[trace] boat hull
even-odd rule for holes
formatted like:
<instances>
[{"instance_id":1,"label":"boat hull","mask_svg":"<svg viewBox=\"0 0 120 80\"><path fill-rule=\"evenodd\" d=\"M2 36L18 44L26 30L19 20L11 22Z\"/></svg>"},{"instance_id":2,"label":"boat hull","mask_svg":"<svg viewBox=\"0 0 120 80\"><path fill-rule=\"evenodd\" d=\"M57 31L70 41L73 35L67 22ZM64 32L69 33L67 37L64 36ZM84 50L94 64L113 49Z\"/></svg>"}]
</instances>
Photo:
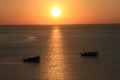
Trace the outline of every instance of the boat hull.
<instances>
[{"instance_id":1,"label":"boat hull","mask_svg":"<svg viewBox=\"0 0 120 80\"><path fill-rule=\"evenodd\" d=\"M25 62L40 62L40 56L37 56L33 57L29 57L22 60Z\"/></svg>"},{"instance_id":2,"label":"boat hull","mask_svg":"<svg viewBox=\"0 0 120 80\"><path fill-rule=\"evenodd\" d=\"M81 56L88 57L97 57L98 56L98 52L83 52L85 53L80 53Z\"/></svg>"}]
</instances>

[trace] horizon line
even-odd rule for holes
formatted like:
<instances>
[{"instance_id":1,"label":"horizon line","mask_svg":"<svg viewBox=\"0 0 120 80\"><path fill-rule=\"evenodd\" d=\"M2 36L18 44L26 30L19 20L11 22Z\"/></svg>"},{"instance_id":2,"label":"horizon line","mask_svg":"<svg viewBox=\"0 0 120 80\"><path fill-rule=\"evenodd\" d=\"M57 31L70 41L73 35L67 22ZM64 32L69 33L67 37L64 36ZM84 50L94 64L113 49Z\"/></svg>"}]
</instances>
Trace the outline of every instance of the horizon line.
<instances>
[{"instance_id":1,"label":"horizon line","mask_svg":"<svg viewBox=\"0 0 120 80\"><path fill-rule=\"evenodd\" d=\"M7 26L12 26L16 25L21 26L28 26L26 25L30 26L28 25L32 26L33 25L40 26L44 25L45 26L51 26L55 25L55 26L68 25L120 25L120 23L91 23L89 24L0 24L0 26L9 25Z\"/></svg>"}]
</instances>

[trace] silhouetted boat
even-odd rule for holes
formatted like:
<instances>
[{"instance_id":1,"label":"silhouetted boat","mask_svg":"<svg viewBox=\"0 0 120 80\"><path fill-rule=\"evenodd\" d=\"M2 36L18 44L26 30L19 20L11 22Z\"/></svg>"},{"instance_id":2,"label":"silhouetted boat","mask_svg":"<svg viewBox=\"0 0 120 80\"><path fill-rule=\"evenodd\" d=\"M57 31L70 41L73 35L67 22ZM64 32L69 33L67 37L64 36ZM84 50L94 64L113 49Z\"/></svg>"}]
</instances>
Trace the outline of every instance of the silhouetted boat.
<instances>
[{"instance_id":1,"label":"silhouetted boat","mask_svg":"<svg viewBox=\"0 0 120 80\"><path fill-rule=\"evenodd\" d=\"M97 57L99 53L98 51L95 51L91 52L86 52L80 53L81 56L88 57Z\"/></svg>"},{"instance_id":2,"label":"silhouetted boat","mask_svg":"<svg viewBox=\"0 0 120 80\"><path fill-rule=\"evenodd\" d=\"M22 60L25 62L40 62L40 56L35 56L33 57L29 57Z\"/></svg>"}]
</instances>

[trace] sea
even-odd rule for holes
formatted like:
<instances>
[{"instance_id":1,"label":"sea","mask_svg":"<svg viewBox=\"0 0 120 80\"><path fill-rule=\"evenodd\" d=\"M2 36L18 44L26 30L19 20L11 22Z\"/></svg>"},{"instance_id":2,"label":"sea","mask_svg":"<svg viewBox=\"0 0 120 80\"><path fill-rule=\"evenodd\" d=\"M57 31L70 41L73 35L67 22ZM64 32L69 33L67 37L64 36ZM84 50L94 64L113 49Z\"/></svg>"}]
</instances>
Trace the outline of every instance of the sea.
<instances>
[{"instance_id":1,"label":"sea","mask_svg":"<svg viewBox=\"0 0 120 80\"><path fill-rule=\"evenodd\" d=\"M83 24L79 25L1 25L0 28L0 80L120 80L120 24ZM23 62L23 59L29 57L39 55L41 59L42 60L38 63L31 63ZM83 52L84 51L98 51L99 53L98 57L84 57L79 54Z\"/></svg>"}]
</instances>

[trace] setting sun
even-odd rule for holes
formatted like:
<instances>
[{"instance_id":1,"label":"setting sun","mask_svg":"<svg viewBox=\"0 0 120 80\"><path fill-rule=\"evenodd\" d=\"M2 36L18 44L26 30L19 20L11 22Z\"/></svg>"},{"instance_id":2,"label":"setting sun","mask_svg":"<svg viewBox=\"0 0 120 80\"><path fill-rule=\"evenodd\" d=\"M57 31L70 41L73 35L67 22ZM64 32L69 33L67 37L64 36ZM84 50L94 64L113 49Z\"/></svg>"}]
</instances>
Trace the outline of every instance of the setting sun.
<instances>
[{"instance_id":1,"label":"setting sun","mask_svg":"<svg viewBox=\"0 0 120 80\"><path fill-rule=\"evenodd\" d=\"M59 15L60 17L61 11L58 7L56 7L52 9L51 12L52 16L58 17Z\"/></svg>"}]
</instances>

